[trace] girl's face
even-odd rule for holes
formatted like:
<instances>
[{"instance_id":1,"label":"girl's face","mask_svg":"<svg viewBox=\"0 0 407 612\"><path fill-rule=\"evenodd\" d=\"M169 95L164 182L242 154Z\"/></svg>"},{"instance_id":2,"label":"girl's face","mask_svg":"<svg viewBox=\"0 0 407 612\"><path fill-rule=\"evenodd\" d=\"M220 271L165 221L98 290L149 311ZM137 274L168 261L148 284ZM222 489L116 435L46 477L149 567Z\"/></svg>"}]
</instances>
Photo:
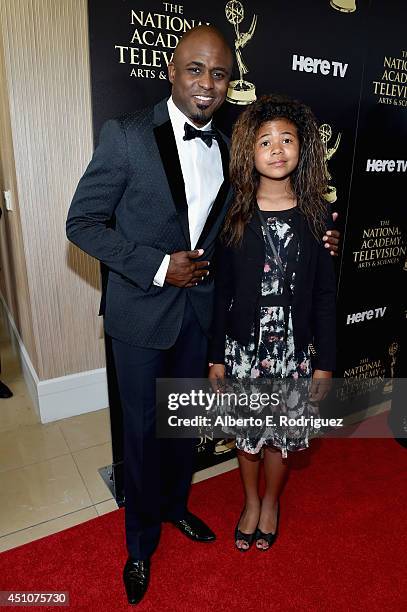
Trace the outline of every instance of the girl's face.
<instances>
[{"instance_id":1,"label":"girl's face","mask_svg":"<svg viewBox=\"0 0 407 612\"><path fill-rule=\"evenodd\" d=\"M273 180L283 180L289 177L298 165L300 149L298 133L296 126L290 121L284 118L279 118L262 124L257 133L255 143L255 167L261 177Z\"/></svg>"}]
</instances>

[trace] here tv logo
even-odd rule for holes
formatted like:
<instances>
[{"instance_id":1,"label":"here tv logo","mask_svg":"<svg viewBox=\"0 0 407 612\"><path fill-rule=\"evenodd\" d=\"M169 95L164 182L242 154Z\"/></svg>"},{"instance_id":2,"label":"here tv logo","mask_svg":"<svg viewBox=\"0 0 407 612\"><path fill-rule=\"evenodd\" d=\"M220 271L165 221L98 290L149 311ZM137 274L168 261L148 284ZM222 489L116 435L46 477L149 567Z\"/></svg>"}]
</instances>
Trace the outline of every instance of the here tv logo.
<instances>
[{"instance_id":1,"label":"here tv logo","mask_svg":"<svg viewBox=\"0 0 407 612\"><path fill-rule=\"evenodd\" d=\"M382 306L384 307L379 307L347 315L346 325L352 325L350 324L360 323L368 320L377 319L384 317L387 307L388 306Z\"/></svg>"},{"instance_id":2,"label":"here tv logo","mask_svg":"<svg viewBox=\"0 0 407 612\"><path fill-rule=\"evenodd\" d=\"M390 160L372 159L368 159L366 165L366 172L391 172L398 172L398 173L407 171L407 160Z\"/></svg>"},{"instance_id":3,"label":"here tv logo","mask_svg":"<svg viewBox=\"0 0 407 612\"><path fill-rule=\"evenodd\" d=\"M292 70L297 71L318 74L325 76L330 76L344 78L348 68L348 63L344 63L339 61L308 57L308 56L293 54L292 59Z\"/></svg>"}]
</instances>

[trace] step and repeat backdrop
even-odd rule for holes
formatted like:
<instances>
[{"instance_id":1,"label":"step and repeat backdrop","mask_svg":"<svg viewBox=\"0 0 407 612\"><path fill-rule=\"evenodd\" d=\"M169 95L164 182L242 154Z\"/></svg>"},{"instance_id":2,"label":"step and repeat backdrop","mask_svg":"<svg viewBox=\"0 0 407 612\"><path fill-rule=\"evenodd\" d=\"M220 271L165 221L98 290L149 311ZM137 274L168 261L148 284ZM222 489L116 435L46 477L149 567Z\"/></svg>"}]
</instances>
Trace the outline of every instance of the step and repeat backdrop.
<instances>
[{"instance_id":1,"label":"step and repeat backdrop","mask_svg":"<svg viewBox=\"0 0 407 612\"><path fill-rule=\"evenodd\" d=\"M235 70L226 101L216 118L217 126L230 135L232 124L242 110L260 95L273 92L284 93L302 100L312 108L318 119L330 178L325 197L332 210L339 213L338 226L342 233L341 256L336 260L338 277L338 378L364 380L366 390L383 378L403 377L401 353L405 353L402 335L406 318L404 295L407 273L405 221L407 160L407 37L405 30L407 7L404 0L267 0L207 0L203 3L187 0L179 4L155 0L88 0L94 136L96 144L100 129L105 120L157 102L171 93L166 70L176 44L187 30L202 23L214 24L223 32L235 54ZM233 452L233 443L227 440L214 441L206 438L199 441L197 469L228 459ZM121 460L120 409L113 365L108 356L115 463Z\"/></svg>"}]
</instances>

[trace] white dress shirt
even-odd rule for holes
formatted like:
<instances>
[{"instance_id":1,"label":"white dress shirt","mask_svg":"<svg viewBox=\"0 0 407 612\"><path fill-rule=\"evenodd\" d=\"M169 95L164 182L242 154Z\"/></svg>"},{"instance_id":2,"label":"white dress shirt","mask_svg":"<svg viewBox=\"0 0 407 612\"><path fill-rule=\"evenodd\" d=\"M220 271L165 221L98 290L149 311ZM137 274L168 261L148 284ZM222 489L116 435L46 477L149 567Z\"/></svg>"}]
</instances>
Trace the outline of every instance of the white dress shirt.
<instances>
[{"instance_id":1,"label":"white dress shirt","mask_svg":"<svg viewBox=\"0 0 407 612\"><path fill-rule=\"evenodd\" d=\"M186 122L198 129L207 130L211 129L211 121L201 128L197 128L178 108L170 97L167 103L169 115L175 137L185 188L186 198L188 206L188 218L191 243L191 249L195 248L224 178L220 151L218 143L214 138L211 148L207 146L201 138L196 138L187 141L183 140L184 132L184 126ZM154 278L154 285L163 286L171 256L166 254Z\"/></svg>"}]
</instances>

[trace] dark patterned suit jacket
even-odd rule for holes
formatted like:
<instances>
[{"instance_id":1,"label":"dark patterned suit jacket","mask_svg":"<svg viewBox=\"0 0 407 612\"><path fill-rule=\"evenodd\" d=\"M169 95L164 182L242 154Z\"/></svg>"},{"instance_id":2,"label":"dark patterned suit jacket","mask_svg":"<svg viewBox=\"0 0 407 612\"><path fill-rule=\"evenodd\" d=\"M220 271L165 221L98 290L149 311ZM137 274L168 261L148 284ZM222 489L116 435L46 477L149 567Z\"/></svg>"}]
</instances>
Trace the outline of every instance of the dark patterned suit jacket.
<instances>
[{"instance_id":1,"label":"dark patterned suit jacket","mask_svg":"<svg viewBox=\"0 0 407 612\"><path fill-rule=\"evenodd\" d=\"M66 227L68 239L108 267L106 293L103 297L106 332L112 337L136 346L161 349L169 348L175 342L182 323L185 301L189 297L203 330L208 333L212 317L213 283L211 276L196 287L187 289L165 284L162 288L153 285L153 280L164 255L191 248L189 235L188 210L183 179L174 136L165 99L155 106L118 119L108 121L102 128L99 144L87 169L79 183L69 210ZM215 241L231 198L228 176L228 148L226 136L219 140L225 180L221 186L196 248L205 249L202 259L211 260L214 250Z\"/></svg>"}]
</instances>

